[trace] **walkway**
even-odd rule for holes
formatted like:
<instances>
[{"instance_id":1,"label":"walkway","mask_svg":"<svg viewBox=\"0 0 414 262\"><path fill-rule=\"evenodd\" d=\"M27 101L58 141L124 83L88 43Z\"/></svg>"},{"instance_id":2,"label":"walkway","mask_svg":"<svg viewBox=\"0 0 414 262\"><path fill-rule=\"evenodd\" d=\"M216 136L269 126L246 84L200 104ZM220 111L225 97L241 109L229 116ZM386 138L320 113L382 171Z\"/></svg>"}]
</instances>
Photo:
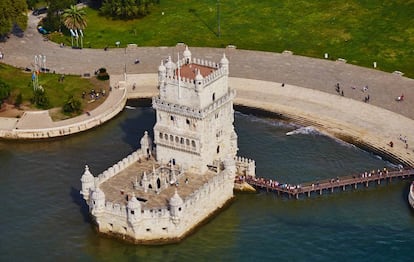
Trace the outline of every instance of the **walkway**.
<instances>
[{"instance_id":1,"label":"walkway","mask_svg":"<svg viewBox=\"0 0 414 262\"><path fill-rule=\"evenodd\" d=\"M310 197L312 193L317 193L321 195L325 192L333 193L335 189L342 189L344 192L348 186L357 189L359 185L363 185L368 188L370 182L374 182L378 185L386 181L391 182L393 178L406 178L414 176L414 169L409 169L407 170L398 170L390 171L382 170L367 172L361 174L344 176L330 179L314 181L298 184L300 185L293 185L285 183L281 183L275 180L248 176L246 177L237 177L234 183L241 183L246 182L256 188L264 189L268 191L276 192L278 195L285 194L291 197L298 199L301 194Z\"/></svg>"}]
</instances>

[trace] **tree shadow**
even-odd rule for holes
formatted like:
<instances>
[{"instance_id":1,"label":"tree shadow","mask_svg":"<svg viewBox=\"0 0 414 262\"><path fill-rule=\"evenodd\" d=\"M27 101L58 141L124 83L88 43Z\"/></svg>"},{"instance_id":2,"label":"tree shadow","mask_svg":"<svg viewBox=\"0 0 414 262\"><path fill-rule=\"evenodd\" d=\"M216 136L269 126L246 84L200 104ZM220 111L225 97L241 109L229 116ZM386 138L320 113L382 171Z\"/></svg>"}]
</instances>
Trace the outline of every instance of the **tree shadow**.
<instances>
[{"instance_id":1,"label":"tree shadow","mask_svg":"<svg viewBox=\"0 0 414 262\"><path fill-rule=\"evenodd\" d=\"M17 37L21 38L24 37L24 31L16 24L14 24L12 29L11 33Z\"/></svg>"},{"instance_id":2,"label":"tree shadow","mask_svg":"<svg viewBox=\"0 0 414 262\"><path fill-rule=\"evenodd\" d=\"M218 32L215 31L213 27L208 24L206 20L202 19L201 15L198 14L196 9L192 8L191 8L187 11L192 14L203 24L215 35L218 37Z\"/></svg>"}]
</instances>

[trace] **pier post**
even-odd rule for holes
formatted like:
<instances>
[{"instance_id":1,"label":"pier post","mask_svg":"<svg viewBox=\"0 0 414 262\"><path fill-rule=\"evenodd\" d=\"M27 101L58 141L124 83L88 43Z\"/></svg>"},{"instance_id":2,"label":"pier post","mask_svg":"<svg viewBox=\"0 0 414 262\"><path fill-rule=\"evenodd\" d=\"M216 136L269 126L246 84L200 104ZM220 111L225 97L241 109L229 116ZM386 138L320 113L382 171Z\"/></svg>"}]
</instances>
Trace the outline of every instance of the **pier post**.
<instances>
[{"instance_id":1,"label":"pier post","mask_svg":"<svg viewBox=\"0 0 414 262\"><path fill-rule=\"evenodd\" d=\"M354 184L354 189L357 189L357 183Z\"/></svg>"},{"instance_id":2,"label":"pier post","mask_svg":"<svg viewBox=\"0 0 414 262\"><path fill-rule=\"evenodd\" d=\"M370 186L369 185L369 181L366 181L366 187Z\"/></svg>"},{"instance_id":3,"label":"pier post","mask_svg":"<svg viewBox=\"0 0 414 262\"><path fill-rule=\"evenodd\" d=\"M334 187L331 187L331 193L333 193L334 189Z\"/></svg>"},{"instance_id":4,"label":"pier post","mask_svg":"<svg viewBox=\"0 0 414 262\"><path fill-rule=\"evenodd\" d=\"M319 194L322 195L322 189L320 189Z\"/></svg>"},{"instance_id":5,"label":"pier post","mask_svg":"<svg viewBox=\"0 0 414 262\"><path fill-rule=\"evenodd\" d=\"M308 191L308 197L310 197L311 191Z\"/></svg>"},{"instance_id":6,"label":"pier post","mask_svg":"<svg viewBox=\"0 0 414 262\"><path fill-rule=\"evenodd\" d=\"M345 191L346 187L347 186L343 185L343 191Z\"/></svg>"},{"instance_id":7,"label":"pier post","mask_svg":"<svg viewBox=\"0 0 414 262\"><path fill-rule=\"evenodd\" d=\"M382 183L380 181L382 180L378 179L377 184L380 185Z\"/></svg>"},{"instance_id":8,"label":"pier post","mask_svg":"<svg viewBox=\"0 0 414 262\"><path fill-rule=\"evenodd\" d=\"M299 195L299 194L296 194L295 196L297 200Z\"/></svg>"}]
</instances>

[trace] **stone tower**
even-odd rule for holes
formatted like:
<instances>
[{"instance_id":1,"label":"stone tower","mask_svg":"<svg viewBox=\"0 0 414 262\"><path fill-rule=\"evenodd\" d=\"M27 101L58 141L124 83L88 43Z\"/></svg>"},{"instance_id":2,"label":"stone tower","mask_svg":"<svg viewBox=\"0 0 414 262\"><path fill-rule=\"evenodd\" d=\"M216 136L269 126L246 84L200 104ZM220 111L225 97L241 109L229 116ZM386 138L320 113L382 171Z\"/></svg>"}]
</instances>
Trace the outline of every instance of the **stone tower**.
<instances>
[{"instance_id":1,"label":"stone tower","mask_svg":"<svg viewBox=\"0 0 414 262\"><path fill-rule=\"evenodd\" d=\"M217 166L228 156L235 157L238 149L237 144L237 137L233 125L234 119L233 100L236 92L228 87L229 63L224 54L219 63L193 58L187 46L180 60L179 56L175 64L169 56L165 64L162 62L158 69L158 83L160 90L159 96L153 98L152 104L156 112L156 124L154 128L154 141L156 145L156 151L157 161L164 163L168 162L179 165L185 170L192 170L196 172L205 172L209 165Z\"/></svg>"}]
</instances>

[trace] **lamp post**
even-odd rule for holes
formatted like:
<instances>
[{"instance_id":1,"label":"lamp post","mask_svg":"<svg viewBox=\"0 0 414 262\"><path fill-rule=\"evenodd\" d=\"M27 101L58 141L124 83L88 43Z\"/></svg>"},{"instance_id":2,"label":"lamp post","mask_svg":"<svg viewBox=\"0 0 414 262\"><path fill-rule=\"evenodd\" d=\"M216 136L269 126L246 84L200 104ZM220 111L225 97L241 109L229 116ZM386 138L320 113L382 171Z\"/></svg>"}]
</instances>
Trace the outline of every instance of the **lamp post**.
<instances>
[{"instance_id":1,"label":"lamp post","mask_svg":"<svg viewBox=\"0 0 414 262\"><path fill-rule=\"evenodd\" d=\"M217 0L217 15L218 31L218 36L219 38L221 34L220 29L220 0Z\"/></svg>"}]
</instances>

